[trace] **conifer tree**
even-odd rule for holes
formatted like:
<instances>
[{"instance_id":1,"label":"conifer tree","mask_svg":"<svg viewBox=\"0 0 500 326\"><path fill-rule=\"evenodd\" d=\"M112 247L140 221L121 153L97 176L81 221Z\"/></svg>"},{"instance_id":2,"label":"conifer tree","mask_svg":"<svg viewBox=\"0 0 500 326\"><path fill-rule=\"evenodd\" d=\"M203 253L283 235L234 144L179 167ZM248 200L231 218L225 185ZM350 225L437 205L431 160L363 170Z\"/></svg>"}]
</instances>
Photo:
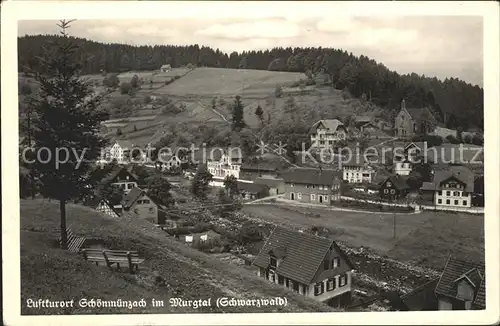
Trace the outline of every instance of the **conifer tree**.
<instances>
[{"instance_id":1,"label":"conifer tree","mask_svg":"<svg viewBox=\"0 0 500 326\"><path fill-rule=\"evenodd\" d=\"M107 142L98 135L100 123L108 118L108 114L99 108L99 97L94 95L89 83L81 79L79 74L81 66L75 59L74 53L77 49L67 32L72 21L61 20L58 25L61 29L62 38L58 39L50 48L45 48L44 55L40 58L40 66L43 73L35 72L35 77L40 86L38 95L34 101L33 138L35 151L40 154L38 159L33 163L33 170L41 183L40 193L45 197L52 198L59 201L60 217L61 245L63 249L67 249L66 216L66 204L69 200L82 198L91 191L95 182L91 175L92 164L99 156L102 148Z\"/></svg>"}]
</instances>

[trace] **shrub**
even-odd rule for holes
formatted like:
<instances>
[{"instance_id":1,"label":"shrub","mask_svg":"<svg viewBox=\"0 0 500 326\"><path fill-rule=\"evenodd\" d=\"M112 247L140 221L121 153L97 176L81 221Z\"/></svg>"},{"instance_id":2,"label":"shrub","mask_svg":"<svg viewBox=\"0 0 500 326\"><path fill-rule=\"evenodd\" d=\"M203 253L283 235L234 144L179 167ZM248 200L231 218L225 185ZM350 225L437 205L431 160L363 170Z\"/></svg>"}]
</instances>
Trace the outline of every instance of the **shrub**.
<instances>
[{"instance_id":1,"label":"shrub","mask_svg":"<svg viewBox=\"0 0 500 326\"><path fill-rule=\"evenodd\" d=\"M120 90L121 94L130 94L131 90L132 92L132 87L130 83L123 82L120 86Z\"/></svg>"},{"instance_id":2,"label":"shrub","mask_svg":"<svg viewBox=\"0 0 500 326\"><path fill-rule=\"evenodd\" d=\"M447 141L452 144L459 144L461 143L459 139L456 137L452 135L448 135L446 138Z\"/></svg>"}]
</instances>

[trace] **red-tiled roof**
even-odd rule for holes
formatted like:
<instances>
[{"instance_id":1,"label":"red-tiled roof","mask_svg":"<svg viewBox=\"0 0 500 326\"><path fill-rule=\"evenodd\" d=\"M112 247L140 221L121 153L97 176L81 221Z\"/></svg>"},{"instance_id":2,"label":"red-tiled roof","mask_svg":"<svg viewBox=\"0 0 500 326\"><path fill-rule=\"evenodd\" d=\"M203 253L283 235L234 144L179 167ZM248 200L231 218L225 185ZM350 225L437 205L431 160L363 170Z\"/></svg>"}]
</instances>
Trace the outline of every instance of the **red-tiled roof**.
<instances>
[{"instance_id":1,"label":"red-tiled roof","mask_svg":"<svg viewBox=\"0 0 500 326\"><path fill-rule=\"evenodd\" d=\"M283 258L278 265L276 271L280 275L305 284L310 284L313 280L318 269L325 257L331 246L334 246L338 252L342 255L349 267L352 268L352 266L347 258L333 240L305 233L295 231L276 226L253 263L257 267L266 268L269 266L269 254L271 251Z\"/></svg>"},{"instance_id":2,"label":"red-tiled roof","mask_svg":"<svg viewBox=\"0 0 500 326\"><path fill-rule=\"evenodd\" d=\"M467 278L471 282L475 289L475 294L474 303L480 305L484 306L485 282L484 263L479 264L450 257L449 258L442 274L436 287L435 293L453 298L457 298L457 281L463 278ZM471 280L468 276L472 276Z\"/></svg>"}]
</instances>

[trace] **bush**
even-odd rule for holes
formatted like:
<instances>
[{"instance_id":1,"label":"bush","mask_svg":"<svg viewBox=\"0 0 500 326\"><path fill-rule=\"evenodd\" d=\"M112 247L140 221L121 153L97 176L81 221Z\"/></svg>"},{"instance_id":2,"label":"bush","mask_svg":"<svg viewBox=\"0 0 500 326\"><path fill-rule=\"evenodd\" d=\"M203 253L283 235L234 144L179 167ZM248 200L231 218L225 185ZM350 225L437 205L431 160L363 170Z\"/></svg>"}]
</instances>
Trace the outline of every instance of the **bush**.
<instances>
[{"instance_id":1,"label":"bush","mask_svg":"<svg viewBox=\"0 0 500 326\"><path fill-rule=\"evenodd\" d=\"M452 144L459 144L461 143L459 139L456 137L452 135L448 135L446 138L447 141Z\"/></svg>"},{"instance_id":2,"label":"bush","mask_svg":"<svg viewBox=\"0 0 500 326\"><path fill-rule=\"evenodd\" d=\"M483 136L479 134L476 134L472 137L471 142L472 144L480 146L483 146L484 142L484 140Z\"/></svg>"},{"instance_id":3,"label":"bush","mask_svg":"<svg viewBox=\"0 0 500 326\"><path fill-rule=\"evenodd\" d=\"M252 223L248 222L241 227L239 234L239 242L243 245L251 243L258 242L262 240L262 235L260 230L258 226Z\"/></svg>"},{"instance_id":4,"label":"bush","mask_svg":"<svg viewBox=\"0 0 500 326\"><path fill-rule=\"evenodd\" d=\"M132 87L130 83L123 82L120 86L120 90L121 94L130 94L132 90Z\"/></svg>"},{"instance_id":5,"label":"bush","mask_svg":"<svg viewBox=\"0 0 500 326\"><path fill-rule=\"evenodd\" d=\"M182 77L178 75L175 75L174 78L174 80L176 80Z\"/></svg>"},{"instance_id":6,"label":"bush","mask_svg":"<svg viewBox=\"0 0 500 326\"><path fill-rule=\"evenodd\" d=\"M103 85L110 88L114 88L118 86L120 83L118 76L115 74L110 74L103 79Z\"/></svg>"},{"instance_id":7,"label":"bush","mask_svg":"<svg viewBox=\"0 0 500 326\"><path fill-rule=\"evenodd\" d=\"M276 98L280 98L283 94L283 90L281 86L279 85L277 85L275 89L275 96Z\"/></svg>"}]
</instances>

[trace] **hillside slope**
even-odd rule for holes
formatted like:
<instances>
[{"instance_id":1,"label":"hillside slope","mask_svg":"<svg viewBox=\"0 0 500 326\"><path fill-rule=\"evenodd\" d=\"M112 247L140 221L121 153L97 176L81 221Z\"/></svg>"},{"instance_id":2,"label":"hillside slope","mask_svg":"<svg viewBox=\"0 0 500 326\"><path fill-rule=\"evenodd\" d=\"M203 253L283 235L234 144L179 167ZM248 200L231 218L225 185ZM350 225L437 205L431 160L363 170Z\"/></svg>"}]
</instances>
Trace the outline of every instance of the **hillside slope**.
<instances>
[{"instance_id":1,"label":"hillside slope","mask_svg":"<svg viewBox=\"0 0 500 326\"><path fill-rule=\"evenodd\" d=\"M137 250L145 259L138 274L132 275L122 272L112 271L103 266L97 266L86 262L76 254L59 249L56 244L56 230L59 223L58 203L37 199L35 200L21 200L21 294L22 314L114 313L221 312L264 312L276 311L291 312L334 311L330 307L306 298L260 279L248 270L216 260L205 254L177 242L148 222L136 219L124 218L114 220L88 208L76 205L67 205L67 221L75 234L101 240L110 249ZM66 300L86 298L92 298L104 300L139 300L143 298L150 303L152 298L166 302L165 308L153 308L150 304L144 308L135 308L131 311L126 308L72 308L55 311L30 308L25 307L27 298L45 298L55 300ZM215 306L197 309L168 307L168 299L172 297L181 297L185 299L205 299L211 297L213 302L220 296L239 298L256 298L287 297L288 305L282 309L275 307L260 308L250 307L239 308L235 307L219 309ZM164 279L165 286L155 285L155 280L158 275Z\"/></svg>"}]
</instances>

